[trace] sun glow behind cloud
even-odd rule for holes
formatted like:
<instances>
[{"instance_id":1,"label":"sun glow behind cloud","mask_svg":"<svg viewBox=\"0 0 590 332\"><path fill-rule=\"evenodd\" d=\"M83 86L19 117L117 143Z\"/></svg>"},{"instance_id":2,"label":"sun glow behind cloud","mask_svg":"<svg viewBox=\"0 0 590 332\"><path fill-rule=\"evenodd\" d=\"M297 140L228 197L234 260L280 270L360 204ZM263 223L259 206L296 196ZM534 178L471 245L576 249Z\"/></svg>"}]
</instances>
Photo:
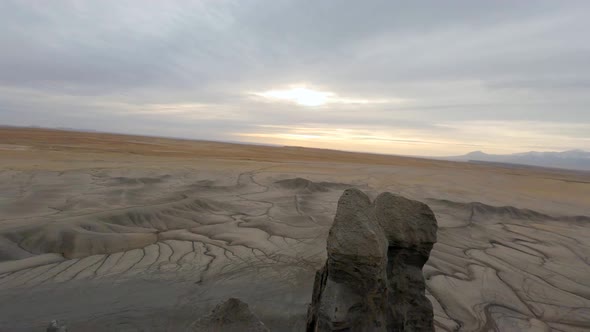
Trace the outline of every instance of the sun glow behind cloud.
<instances>
[{"instance_id":1,"label":"sun glow behind cloud","mask_svg":"<svg viewBox=\"0 0 590 332\"><path fill-rule=\"evenodd\" d=\"M253 93L254 96L261 97L268 101L290 102L298 105L312 107L321 106L327 104L378 104L393 103L397 104L408 101L400 98L380 99L369 99L349 98L340 96L334 92L314 90L305 86L292 86L292 88L280 90L270 90L262 92L257 92Z\"/></svg>"},{"instance_id":2,"label":"sun glow behind cloud","mask_svg":"<svg viewBox=\"0 0 590 332\"><path fill-rule=\"evenodd\" d=\"M317 91L303 87L298 87L287 90L272 90L255 94L268 99L274 99L293 102L299 105L306 106L319 106L324 104L328 101L329 97L333 96L334 94L330 92Z\"/></svg>"}]
</instances>

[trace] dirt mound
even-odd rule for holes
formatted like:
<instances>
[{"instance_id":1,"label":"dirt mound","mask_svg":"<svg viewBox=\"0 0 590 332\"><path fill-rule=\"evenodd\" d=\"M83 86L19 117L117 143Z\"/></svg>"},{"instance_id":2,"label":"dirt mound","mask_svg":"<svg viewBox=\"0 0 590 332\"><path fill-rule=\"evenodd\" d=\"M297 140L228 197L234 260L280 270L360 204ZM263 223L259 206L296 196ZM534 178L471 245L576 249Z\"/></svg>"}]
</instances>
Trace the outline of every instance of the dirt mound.
<instances>
[{"instance_id":1,"label":"dirt mound","mask_svg":"<svg viewBox=\"0 0 590 332\"><path fill-rule=\"evenodd\" d=\"M315 182L302 178L298 177L296 178L288 179L276 181L275 185L288 190L314 192L327 192L331 190L342 190L353 186L349 184L340 183L324 182Z\"/></svg>"},{"instance_id":2,"label":"dirt mound","mask_svg":"<svg viewBox=\"0 0 590 332\"><path fill-rule=\"evenodd\" d=\"M453 215L467 222L486 222L502 220L520 220L539 221L554 220L572 222L580 222L585 223L590 222L590 216L553 216L529 209L519 208L512 206L495 206L486 204L479 202L470 202L466 203L439 199L429 199L436 211L436 206L447 212L452 212Z\"/></svg>"}]
</instances>

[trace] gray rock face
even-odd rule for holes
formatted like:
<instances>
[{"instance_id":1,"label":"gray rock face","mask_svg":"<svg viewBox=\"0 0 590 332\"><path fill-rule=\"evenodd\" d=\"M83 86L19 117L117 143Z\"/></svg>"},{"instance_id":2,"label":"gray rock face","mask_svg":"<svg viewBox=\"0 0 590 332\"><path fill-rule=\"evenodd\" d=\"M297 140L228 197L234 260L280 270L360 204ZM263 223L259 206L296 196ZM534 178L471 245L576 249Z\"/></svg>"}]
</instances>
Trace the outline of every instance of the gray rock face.
<instances>
[{"instance_id":1,"label":"gray rock face","mask_svg":"<svg viewBox=\"0 0 590 332\"><path fill-rule=\"evenodd\" d=\"M236 298L231 298L226 301L216 306L210 315L196 321L192 326L194 331L205 332L217 332L221 331L236 332L269 332L269 330L250 310L247 304Z\"/></svg>"},{"instance_id":2,"label":"gray rock face","mask_svg":"<svg viewBox=\"0 0 590 332\"><path fill-rule=\"evenodd\" d=\"M324 266L316 275L312 300L308 313L307 331L434 331L432 305L425 296L425 286L422 269L436 240L437 222L431 209L423 203L388 193L381 193L372 204L367 195L356 189L346 189L340 199L334 222L327 239L328 260Z\"/></svg>"}]
</instances>

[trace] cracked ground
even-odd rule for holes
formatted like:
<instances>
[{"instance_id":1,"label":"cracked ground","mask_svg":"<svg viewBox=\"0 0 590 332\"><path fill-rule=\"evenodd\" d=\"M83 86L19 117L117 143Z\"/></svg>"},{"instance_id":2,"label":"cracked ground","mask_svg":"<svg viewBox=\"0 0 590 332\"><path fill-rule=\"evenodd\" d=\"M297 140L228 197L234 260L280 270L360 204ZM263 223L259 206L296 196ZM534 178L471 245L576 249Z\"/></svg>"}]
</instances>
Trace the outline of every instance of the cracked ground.
<instances>
[{"instance_id":1,"label":"cracked ground","mask_svg":"<svg viewBox=\"0 0 590 332\"><path fill-rule=\"evenodd\" d=\"M0 331L40 331L53 319L64 320L72 331L171 331L186 330L193 321L207 314L213 306L231 296L245 300L265 324L275 331L303 331L315 271L325 262L325 240L336 209L336 203L344 188L356 187L374 196L385 190L428 203L436 214L439 224L438 241L424 270L429 298L433 303L438 331L544 331L590 331L590 178L589 173L527 168L506 168L388 156L364 155L325 150L254 146L40 130L24 133L1 129L4 150L0 150ZM6 149L12 144L20 149Z\"/></svg>"}]
</instances>

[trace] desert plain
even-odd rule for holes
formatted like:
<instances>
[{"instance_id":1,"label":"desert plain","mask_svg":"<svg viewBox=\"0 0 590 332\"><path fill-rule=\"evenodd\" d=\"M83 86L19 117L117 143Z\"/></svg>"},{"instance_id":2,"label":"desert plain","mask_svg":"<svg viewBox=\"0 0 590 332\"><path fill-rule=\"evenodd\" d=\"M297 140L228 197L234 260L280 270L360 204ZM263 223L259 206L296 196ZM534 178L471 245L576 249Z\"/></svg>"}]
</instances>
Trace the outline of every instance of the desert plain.
<instances>
[{"instance_id":1,"label":"desert plain","mask_svg":"<svg viewBox=\"0 0 590 332\"><path fill-rule=\"evenodd\" d=\"M429 204L439 223L438 240L424 269L428 297L433 304L436 328L441 331L590 331L590 172L477 164L306 148L253 145L28 128L0 127L0 331L44 331L51 319L65 321L70 331L183 331L225 299L235 297L247 302L254 313L273 331L303 331L316 271L326 259L325 240L343 189L357 187L373 197L385 190Z\"/></svg>"}]
</instances>

